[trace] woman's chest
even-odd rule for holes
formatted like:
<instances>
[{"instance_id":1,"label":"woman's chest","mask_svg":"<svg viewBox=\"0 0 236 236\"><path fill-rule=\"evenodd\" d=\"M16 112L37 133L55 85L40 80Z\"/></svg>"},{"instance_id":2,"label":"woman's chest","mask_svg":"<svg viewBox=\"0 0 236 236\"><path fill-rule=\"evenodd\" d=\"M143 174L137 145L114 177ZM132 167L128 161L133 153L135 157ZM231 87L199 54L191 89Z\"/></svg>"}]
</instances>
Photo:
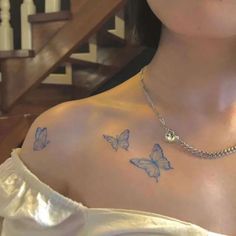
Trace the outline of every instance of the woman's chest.
<instances>
[{"instance_id":1,"label":"woman's chest","mask_svg":"<svg viewBox=\"0 0 236 236\"><path fill-rule=\"evenodd\" d=\"M232 165L236 165L236 161L227 160L215 162L204 161L200 161L196 159L190 159L186 155L179 156L166 150L166 156L170 162L172 169L166 170L160 168L160 174L158 178L153 177L145 168L140 168L130 162L130 155L126 154L122 156L116 154L111 158L107 156L102 157L99 161L95 158L93 162L87 163L89 167L84 173L83 183L79 183L74 179L81 179L81 173L77 172L78 176L73 175L70 186L69 197L75 200L84 202L82 203L88 207L95 208L119 208L146 211L168 216L193 223L214 232L225 233L232 235L236 234L235 220L236 218L236 173L235 169Z\"/></svg>"}]
</instances>

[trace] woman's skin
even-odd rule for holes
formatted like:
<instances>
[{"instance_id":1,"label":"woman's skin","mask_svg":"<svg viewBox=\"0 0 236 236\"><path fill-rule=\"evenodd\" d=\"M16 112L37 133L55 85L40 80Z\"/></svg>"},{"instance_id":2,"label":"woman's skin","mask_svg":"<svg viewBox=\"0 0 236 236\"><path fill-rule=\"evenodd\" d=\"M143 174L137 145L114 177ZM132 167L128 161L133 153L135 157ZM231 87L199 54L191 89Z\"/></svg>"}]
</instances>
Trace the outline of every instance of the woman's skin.
<instances>
[{"instance_id":1,"label":"woman's skin","mask_svg":"<svg viewBox=\"0 0 236 236\"><path fill-rule=\"evenodd\" d=\"M54 107L38 117L29 130L21 151L21 158L28 167L33 172L44 182L68 197L89 207L120 208L153 212L196 224L211 231L231 235L236 235L235 221L236 217L236 153L216 160L201 160L184 151L176 145L167 143L163 139L164 133L156 116L148 104L141 87L139 73L117 87L95 96L76 101L67 102ZM161 114L166 120L167 125L175 130L186 142L206 151L217 151L236 144L236 33L236 0L148 0L153 12L164 22L159 48L144 74L144 80ZM150 164L148 168L157 172L151 176L133 160L142 159L150 160L150 154L156 145L160 145L168 168L164 169ZM123 141L116 147L115 142L124 130ZM159 170L160 176L156 177Z\"/></svg>"},{"instance_id":2,"label":"woman's skin","mask_svg":"<svg viewBox=\"0 0 236 236\"><path fill-rule=\"evenodd\" d=\"M148 2L153 11L160 19L164 25L160 44L154 58L149 65L149 75L146 81L148 86L152 88L152 93L156 101L158 100L166 110L171 106L171 111L175 113L177 119L183 112L188 118L185 127L188 128L213 119L218 119L226 123L222 131L227 134L232 134L232 138L227 140L229 144L234 144L236 140L236 123L235 119L236 105L236 16L236 2L233 0L197 0L179 0L175 1L157 0L149 0ZM221 141L226 140L223 136Z\"/></svg>"}]
</instances>

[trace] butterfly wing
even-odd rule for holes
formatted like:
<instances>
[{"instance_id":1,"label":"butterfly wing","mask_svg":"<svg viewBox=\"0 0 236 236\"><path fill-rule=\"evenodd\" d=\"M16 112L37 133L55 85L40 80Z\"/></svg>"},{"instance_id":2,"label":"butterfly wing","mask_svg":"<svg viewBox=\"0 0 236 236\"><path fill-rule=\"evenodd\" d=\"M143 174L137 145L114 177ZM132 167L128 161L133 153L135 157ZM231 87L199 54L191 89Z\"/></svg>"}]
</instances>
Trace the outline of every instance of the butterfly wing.
<instances>
[{"instance_id":1,"label":"butterfly wing","mask_svg":"<svg viewBox=\"0 0 236 236\"><path fill-rule=\"evenodd\" d=\"M159 144L155 144L153 147L152 151L150 155L150 157L159 167L160 168L166 170L174 169L171 166L170 162L168 160L164 155L163 151L160 145Z\"/></svg>"},{"instance_id":2,"label":"butterfly wing","mask_svg":"<svg viewBox=\"0 0 236 236\"><path fill-rule=\"evenodd\" d=\"M129 144L129 140L128 142L130 132L129 129L124 130L119 136L118 139L118 145L122 148L126 150L128 150Z\"/></svg>"},{"instance_id":3,"label":"butterfly wing","mask_svg":"<svg viewBox=\"0 0 236 236\"><path fill-rule=\"evenodd\" d=\"M45 128L43 128L40 134L40 137L39 138L41 142L45 145L46 145L47 141L47 129Z\"/></svg>"},{"instance_id":4,"label":"butterfly wing","mask_svg":"<svg viewBox=\"0 0 236 236\"><path fill-rule=\"evenodd\" d=\"M145 171L150 177L154 177L158 183L158 179L160 175L160 171L158 166L150 160L146 159L131 159L130 162L136 166L140 168L145 170Z\"/></svg>"},{"instance_id":5,"label":"butterfly wing","mask_svg":"<svg viewBox=\"0 0 236 236\"><path fill-rule=\"evenodd\" d=\"M35 137L36 140L38 140L40 136L41 128L39 126L36 130Z\"/></svg>"},{"instance_id":6,"label":"butterfly wing","mask_svg":"<svg viewBox=\"0 0 236 236\"><path fill-rule=\"evenodd\" d=\"M111 136L107 135L103 135L104 139L112 145L113 149L115 149L117 152L118 147L118 143L117 139Z\"/></svg>"},{"instance_id":7,"label":"butterfly wing","mask_svg":"<svg viewBox=\"0 0 236 236\"><path fill-rule=\"evenodd\" d=\"M36 139L34 143L34 150L40 150L44 148L49 142L47 139L47 128L40 128L38 127L36 131L35 137Z\"/></svg>"}]
</instances>

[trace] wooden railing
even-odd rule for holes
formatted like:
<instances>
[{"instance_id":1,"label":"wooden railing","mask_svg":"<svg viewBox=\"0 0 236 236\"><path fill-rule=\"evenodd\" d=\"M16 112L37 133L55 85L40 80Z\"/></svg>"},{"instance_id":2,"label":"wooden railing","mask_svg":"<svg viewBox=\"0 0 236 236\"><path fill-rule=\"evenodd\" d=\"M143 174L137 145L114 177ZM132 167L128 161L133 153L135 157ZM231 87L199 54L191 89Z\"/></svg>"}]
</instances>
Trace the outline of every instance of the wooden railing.
<instances>
[{"instance_id":1,"label":"wooden railing","mask_svg":"<svg viewBox=\"0 0 236 236\"><path fill-rule=\"evenodd\" d=\"M10 8L11 8L9 0L0 0L1 21L0 28L0 49L1 51L8 50L14 50L14 46L13 42L14 40L13 29L10 23L11 18L10 15ZM28 20L28 16L36 13L36 8L35 4L33 0L24 0L21 6L21 49L32 49L32 39L31 26ZM61 0L45 0L45 12L47 13L52 12L56 12L61 10Z\"/></svg>"},{"instance_id":2,"label":"wooden railing","mask_svg":"<svg viewBox=\"0 0 236 236\"><path fill-rule=\"evenodd\" d=\"M118 44L124 45L125 39L125 29L122 8L127 0L101 0L97 1L91 0L70 0L71 11L61 11L60 0L45 0L45 9L46 13L38 13L34 4L38 1L24 0L21 6L22 44L18 51L12 47L13 36L9 11L11 6L9 0L0 0L2 21L0 25L0 54L2 77L2 99L1 104L2 110L6 110L13 106L15 102L32 88L38 85L47 79L49 75L57 69L62 64L66 65L66 73L64 77L67 83L72 84L72 78L71 67L68 63L68 59L79 62L87 61L89 66L95 67L98 64L112 67L110 70L115 71L109 61L109 55L118 53L110 50L100 50L99 45L104 43L108 40L101 40L97 33L101 31L106 39L118 42ZM80 50L80 46L88 43L88 50ZM113 21L112 26L104 25L110 18ZM50 83L55 82L55 75L49 79ZM61 75L58 81L62 81Z\"/></svg>"}]
</instances>

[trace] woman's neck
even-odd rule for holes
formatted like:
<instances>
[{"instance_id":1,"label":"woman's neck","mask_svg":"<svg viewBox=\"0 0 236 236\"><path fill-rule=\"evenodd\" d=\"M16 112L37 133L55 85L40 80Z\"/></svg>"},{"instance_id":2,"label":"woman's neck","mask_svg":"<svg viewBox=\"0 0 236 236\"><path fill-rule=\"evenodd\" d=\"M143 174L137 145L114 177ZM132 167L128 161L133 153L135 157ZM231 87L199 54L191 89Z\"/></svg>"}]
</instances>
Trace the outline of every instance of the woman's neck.
<instances>
[{"instance_id":1,"label":"woman's neck","mask_svg":"<svg viewBox=\"0 0 236 236\"><path fill-rule=\"evenodd\" d=\"M207 39L192 37L176 34L163 26L162 34L157 52L148 66L145 82L153 96L154 101L159 101L166 108L171 107L171 110L181 111L185 114L200 114L203 116L212 116L226 114L236 114L236 38L224 39Z\"/></svg>"}]
</instances>

